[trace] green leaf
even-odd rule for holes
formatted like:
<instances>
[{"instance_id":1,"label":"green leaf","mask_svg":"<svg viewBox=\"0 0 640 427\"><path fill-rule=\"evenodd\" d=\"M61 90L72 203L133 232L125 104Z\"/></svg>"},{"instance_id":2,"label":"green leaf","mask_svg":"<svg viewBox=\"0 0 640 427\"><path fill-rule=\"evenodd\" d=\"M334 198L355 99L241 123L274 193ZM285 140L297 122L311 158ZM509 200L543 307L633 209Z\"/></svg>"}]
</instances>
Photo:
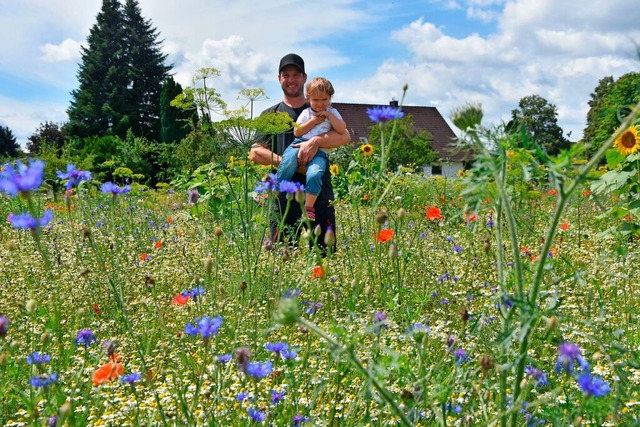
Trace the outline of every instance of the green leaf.
<instances>
[{"instance_id":1,"label":"green leaf","mask_svg":"<svg viewBox=\"0 0 640 427\"><path fill-rule=\"evenodd\" d=\"M625 160L625 156L616 149L613 149L613 148L606 151L606 155L607 165L609 169L613 169L619 164Z\"/></svg>"},{"instance_id":2,"label":"green leaf","mask_svg":"<svg viewBox=\"0 0 640 427\"><path fill-rule=\"evenodd\" d=\"M623 171L613 170L615 171L610 171L601 176L600 178L591 185L591 191L596 194L601 194L610 191L618 190L626 184L629 178L635 175L635 171Z\"/></svg>"}]
</instances>

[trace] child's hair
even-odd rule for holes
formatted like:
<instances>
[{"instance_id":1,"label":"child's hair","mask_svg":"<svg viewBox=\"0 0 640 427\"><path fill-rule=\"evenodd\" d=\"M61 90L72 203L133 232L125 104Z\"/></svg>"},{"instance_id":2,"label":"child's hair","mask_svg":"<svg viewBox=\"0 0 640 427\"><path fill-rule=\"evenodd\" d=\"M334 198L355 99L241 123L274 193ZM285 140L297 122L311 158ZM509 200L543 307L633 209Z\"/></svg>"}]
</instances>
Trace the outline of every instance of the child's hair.
<instances>
[{"instance_id":1,"label":"child's hair","mask_svg":"<svg viewBox=\"0 0 640 427\"><path fill-rule=\"evenodd\" d=\"M308 82L306 86L306 90L307 94L309 94L318 91L326 94L330 97L334 96L335 91L330 81L325 78L321 77L317 77L312 79Z\"/></svg>"}]
</instances>

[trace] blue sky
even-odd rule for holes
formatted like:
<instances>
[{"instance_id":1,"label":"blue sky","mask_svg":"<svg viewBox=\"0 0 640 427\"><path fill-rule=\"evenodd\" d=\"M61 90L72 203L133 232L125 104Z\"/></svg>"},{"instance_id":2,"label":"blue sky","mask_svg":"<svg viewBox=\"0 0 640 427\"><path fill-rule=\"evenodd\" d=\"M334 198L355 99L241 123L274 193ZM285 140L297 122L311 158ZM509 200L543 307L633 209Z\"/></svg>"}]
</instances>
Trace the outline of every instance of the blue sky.
<instances>
[{"instance_id":1,"label":"blue sky","mask_svg":"<svg viewBox=\"0 0 640 427\"><path fill-rule=\"evenodd\" d=\"M212 82L232 109L241 106L236 99L239 89L263 87L270 98L255 105L258 111L276 102L282 96L276 80L278 59L287 52L297 52L305 58L309 77L322 75L330 79L336 88L334 101L385 104L394 98L399 99L404 82L410 86L404 104L435 106L447 120L452 111L468 102L481 103L485 112L485 126L507 120L522 97L539 94L558 108L558 124L575 140L581 137L591 94L601 78L639 71L640 62L633 42L640 43L640 8L629 8L629 1L613 0L604 3L594 0L393 0L325 0L317 3L288 0L257 2L250 0L139 0L143 15L157 27L177 81L186 87L197 68L214 66L223 74ZM58 3L47 0L4 1L0 24L0 85L0 125L9 127L22 145L44 121L65 123L71 90L76 89L80 50L100 10L102 0L67 0Z\"/></svg>"}]
</instances>

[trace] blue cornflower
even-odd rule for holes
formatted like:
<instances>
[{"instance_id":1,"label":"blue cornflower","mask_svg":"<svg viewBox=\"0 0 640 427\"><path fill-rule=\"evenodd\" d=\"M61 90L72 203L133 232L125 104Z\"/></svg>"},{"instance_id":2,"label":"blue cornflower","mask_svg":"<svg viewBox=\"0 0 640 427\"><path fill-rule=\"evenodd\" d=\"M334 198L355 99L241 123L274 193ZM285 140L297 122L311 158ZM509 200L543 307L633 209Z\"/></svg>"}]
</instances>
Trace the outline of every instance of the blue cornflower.
<instances>
[{"instance_id":1,"label":"blue cornflower","mask_svg":"<svg viewBox=\"0 0 640 427\"><path fill-rule=\"evenodd\" d=\"M20 193L27 193L31 191L36 190L40 187L43 181L45 163L41 160L30 160L28 166L19 160L16 162L15 167L10 164L5 164L0 170L0 192L3 192L10 196L14 196Z\"/></svg>"},{"instance_id":2,"label":"blue cornflower","mask_svg":"<svg viewBox=\"0 0 640 427\"><path fill-rule=\"evenodd\" d=\"M219 355L216 360L220 363L225 363L229 362L232 358L232 355L230 354L222 354L224 355Z\"/></svg>"},{"instance_id":3,"label":"blue cornflower","mask_svg":"<svg viewBox=\"0 0 640 427\"><path fill-rule=\"evenodd\" d=\"M33 217L30 213L23 213L16 215L10 215L9 220L13 227L19 229L32 230L36 230L49 224L53 219L53 212L50 210L45 210L43 217L37 219Z\"/></svg>"},{"instance_id":4,"label":"blue cornflower","mask_svg":"<svg viewBox=\"0 0 640 427\"><path fill-rule=\"evenodd\" d=\"M246 371L247 375L259 379L263 378L271 374L273 367L272 363L269 361L262 363L256 362L252 362L248 363Z\"/></svg>"},{"instance_id":5,"label":"blue cornflower","mask_svg":"<svg viewBox=\"0 0 640 427\"><path fill-rule=\"evenodd\" d=\"M459 365L463 363L467 362L471 359L470 358L464 349L459 348L454 351L454 356L456 359L456 365Z\"/></svg>"},{"instance_id":6,"label":"blue cornflower","mask_svg":"<svg viewBox=\"0 0 640 427\"><path fill-rule=\"evenodd\" d=\"M58 423L58 417L54 415L48 419L47 424L48 427L56 427Z\"/></svg>"},{"instance_id":7,"label":"blue cornflower","mask_svg":"<svg viewBox=\"0 0 640 427\"><path fill-rule=\"evenodd\" d=\"M48 363L52 360L50 355L41 353L36 351L31 354L27 356L26 360L29 365L39 365L43 364Z\"/></svg>"},{"instance_id":8,"label":"blue cornflower","mask_svg":"<svg viewBox=\"0 0 640 427\"><path fill-rule=\"evenodd\" d=\"M527 366L525 369L525 373L529 375L536 380L536 387L542 387L548 385L547 375L541 371L537 369L532 366Z\"/></svg>"},{"instance_id":9,"label":"blue cornflower","mask_svg":"<svg viewBox=\"0 0 640 427\"><path fill-rule=\"evenodd\" d=\"M281 402L284 398L286 391L284 390L279 391L274 389L271 393L271 400L272 404L276 405Z\"/></svg>"},{"instance_id":10,"label":"blue cornflower","mask_svg":"<svg viewBox=\"0 0 640 427\"><path fill-rule=\"evenodd\" d=\"M241 391L243 392L239 392L236 396L236 400L239 402L242 402L248 398L249 397L249 393L245 391Z\"/></svg>"},{"instance_id":11,"label":"blue cornflower","mask_svg":"<svg viewBox=\"0 0 640 427\"><path fill-rule=\"evenodd\" d=\"M417 323L412 325L407 329L406 334L413 337L416 342L421 343L425 335L431 332L430 327L420 323Z\"/></svg>"},{"instance_id":12,"label":"blue cornflower","mask_svg":"<svg viewBox=\"0 0 640 427\"><path fill-rule=\"evenodd\" d=\"M313 315L317 313L317 311L323 307L322 303L318 302L315 302L303 301L302 304L308 306L305 310L306 315Z\"/></svg>"},{"instance_id":13,"label":"blue cornflower","mask_svg":"<svg viewBox=\"0 0 640 427\"><path fill-rule=\"evenodd\" d=\"M298 353L295 349L291 349L289 350L285 350L281 352L281 357L285 360L292 360L296 358L298 354Z\"/></svg>"},{"instance_id":14,"label":"blue cornflower","mask_svg":"<svg viewBox=\"0 0 640 427\"><path fill-rule=\"evenodd\" d=\"M288 289L284 295L283 294L283 298L291 298L299 296L301 293L301 288L296 288L298 289Z\"/></svg>"},{"instance_id":15,"label":"blue cornflower","mask_svg":"<svg viewBox=\"0 0 640 427\"><path fill-rule=\"evenodd\" d=\"M566 372L571 374L574 370L574 363L577 363L582 371L586 371L590 368L588 362L584 359L582 357L580 348L576 344L570 343L561 343L558 349L558 358L555 365L555 369L557 373Z\"/></svg>"},{"instance_id":16,"label":"blue cornflower","mask_svg":"<svg viewBox=\"0 0 640 427\"><path fill-rule=\"evenodd\" d=\"M285 193L294 195L299 191L305 192L304 191L304 186L300 183L295 182L291 181L281 181L279 184L279 190L281 193Z\"/></svg>"},{"instance_id":17,"label":"blue cornflower","mask_svg":"<svg viewBox=\"0 0 640 427\"><path fill-rule=\"evenodd\" d=\"M190 204L196 204L199 198L199 193L197 189L190 189L188 192L188 200Z\"/></svg>"},{"instance_id":18,"label":"blue cornflower","mask_svg":"<svg viewBox=\"0 0 640 427\"><path fill-rule=\"evenodd\" d=\"M592 375L589 373L583 373L577 380L579 385L582 390L586 395L590 395L596 397L604 396L611 391L610 385L601 378L597 376Z\"/></svg>"},{"instance_id":19,"label":"blue cornflower","mask_svg":"<svg viewBox=\"0 0 640 427\"><path fill-rule=\"evenodd\" d=\"M46 387L58 381L58 373L52 373L48 375L38 375L30 377L30 383L32 387L40 388L41 387Z\"/></svg>"},{"instance_id":20,"label":"blue cornflower","mask_svg":"<svg viewBox=\"0 0 640 427\"><path fill-rule=\"evenodd\" d=\"M448 412L453 412L454 414L458 414L462 412L462 408L461 405L454 405L450 403L447 403L445 406L445 410Z\"/></svg>"},{"instance_id":21,"label":"blue cornflower","mask_svg":"<svg viewBox=\"0 0 640 427\"><path fill-rule=\"evenodd\" d=\"M391 120L398 119L404 117L404 113L399 108L390 106L385 106L381 107L377 106L376 107L368 108L367 113L369 117L373 122L378 123L384 123Z\"/></svg>"},{"instance_id":22,"label":"blue cornflower","mask_svg":"<svg viewBox=\"0 0 640 427\"><path fill-rule=\"evenodd\" d=\"M115 196L119 194L124 194L130 191L131 190L131 186L130 185L126 185L122 188L115 184L109 181L104 183L103 183L100 188L103 193L107 194L111 193Z\"/></svg>"},{"instance_id":23,"label":"blue cornflower","mask_svg":"<svg viewBox=\"0 0 640 427\"><path fill-rule=\"evenodd\" d=\"M121 382L131 384L136 382L140 380L142 376L140 372L136 372L128 374L122 376L121 378Z\"/></svg>"},{"instance_id":24,"label":"blue cornflower","mask_svg":"<svg viewBox=\"0 0 640 427\"><path fill-rule=\"evenodd\" d=\"M446 241L450 243L454 243L454 239L451 237L449 236L445 238Z\"/></svg>"},{"instance_id":25,"label":"blue cornflower","mask_svg":"<svg viewBox=\"0 0 640 427\"><path fill-rule=\"evenodd\" d=\"M275 192L278 187L277 174L271 173L264 179L255 186L254 191L259 194L267 192Z\"/></svg>"},{"instance_id":26,"label":"blue cornflower","mask_svg":"<svg viewBox=\"0 0 640 427\"><path fill-rule=\"evenodd\" d=\"M58 178L63 180L67 179L66 188L68 190L84 181L89 181L91 178L91 173L87 171L83 171L77 170L75 164L67 164L67 169L66 173L59 171L56 172Z\"/></svg>"},{"instance_id":27,"label":"blue cornflower","mask_svg":"<svg viewBox=\"0 0 640 427\"><path fill-rule=\"evenodd\" d=\"M205 341L206 341L213 335L217 333L219 329L223 322L222 317L220 316L213 318L206 316L201 317L203 318L196 318L193 324L192 323L188 323L185 328L185 333L188 335L195 336L200 334Z\"/></svg>"},{"instance_id":28,"label":"blue cornflower","mask_svg":"<svg viewBox=\"0 0 640 427\"><path fill-rule=\"evenodd\" d=\"M292 417L292 422L294 427L300 427L300 426L302 423L310 421L310 417L306 417L300 414L298 414Z\"/></svg>"},{"instance_id":29,"label":"blue cornflower","mask_svg":"<svg viewBox=\"0 0 640 427\"><path fill-rule=\"evenodd\" d=\"M441 306L442 305L448 305L450 302L448 298L445 298L440 301Z\"/></svg>"},{"instance_id":30,"label":"blue cornflower","mask_svg":"<svg viewBox=\"0 0 640 427\"><path fill-rule=\"evenodd\" d=\"M492 218L492 216L489 216L486 223L486 226L489 227L489 228L494 226L494 222Z\"/></svg>"},{"instance_id":31,"label":"blue cornflower","mask_svg":"<svg viewBox=\"0 0 640 427\"><path fill-rule=\"evenodd\" d=\"M460 253L462 250L463 249L462 246L456 245L454 245L453 250L456 253Z\"/></svg>"},{"instance_id":32,"label":"blue cornflower","mask_svg":"<svg viewBox=\"0 0 640 427\"><path fill-rule=\"evenodd\" d=\"M205 288L201 286L194 288L190 290L185 290L180 294L184 297L188 296L189 297L197 298L199 296L204 294L205 290Z\"/></svg>"},{"instance_id":33,"label":"blue cornflower","mask_svg":"<svg viewBox=\"0 0 640 427\"><path fill-rule=\"evenodd\" d=\"M76 337L74 341L77 346L81 344L87 347L91 346L94 343L98 341L91 329L83 329L78 332Z\"/></svg>"},{"instance_id":34,"label":"blue cornflower","mask_svg":"<svg viewBox=\"0 0 640 427\"><path fill-rule=\"evenodd\" d=\"M265 344L266 349L275 353L278 354L288 349L288 344L284 342L280 342L272 343L269 342Z\"/></svg>"},{"instance_id":35,"label":"blue cornflower","mask_svg":"<svg viewBox=\"0 0 640 427\"><path fill-rule=\"evenodd\" d=\"M266 418L266 413L258 410L254 408L248 408L247 412L250 418L254 421L260 422L264 422Z\"/></svg>"}]
</instances>

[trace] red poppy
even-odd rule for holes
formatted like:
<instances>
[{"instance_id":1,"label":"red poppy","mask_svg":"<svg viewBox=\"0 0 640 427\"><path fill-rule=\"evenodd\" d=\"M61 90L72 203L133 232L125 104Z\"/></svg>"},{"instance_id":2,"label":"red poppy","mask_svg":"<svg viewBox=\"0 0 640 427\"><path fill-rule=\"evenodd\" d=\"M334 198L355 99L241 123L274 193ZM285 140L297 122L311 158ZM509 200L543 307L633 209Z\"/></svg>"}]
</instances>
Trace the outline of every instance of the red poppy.
<instances>
[{"instance_id":1,"label":"red poppy","mask_svg":"<svg viewBox=\"0 0 640 427\"><path fill-rule=\"evenodd\" d=\"M585 197L589 197L591 195L591 191L590 189L586 189L583 194L582 196Z\"/></svg>"},{"instance_id":2,"label":"red poppy","mask_svg":"<svg viewBox=\"0 0 640 427\"><path fill-rule=\"evenodd\" d=\"M114 361L110 361L99 368L95 371L92 377L93 386L97 386L103 383L108 382L116 378L122 374L124 370L123 365Z\"/></svg>"},{"instance_id":3,"label":"red poppy","mask_svg":"<svg viewBox=\"0 0 640 427\"><path fill-rule=\"evenodd\" d=\"M426 218L431 221L436 220L441 220L442 218L441 212L439 208L436 206L428 207L427 206L426 213Z\"/></svg>"},{"instance_id":4,"label":"red poppy","mask_svg":"<svg viewBox=\"0 0 640 427\"><path fill-rule=\"evenodd\" d=\"M162 247L162 241L158 241L154 242L154 248L158 249Z\"/></svg>"},{"instance_id":5,"label":"red poppy","mask_svg":"<svg viewBox=\"0 0 640 427\"><path fill-rule=\"evenodd\" d=\"M569 224L568 222L563 222L563 223L559 225L561 226L559 228L564 231L568 230L570 225Z\"/></svg>"},{"instance_id":6,"label":"red poppy","mask_svg":"<svg viewBox=\"0 0 640 427\"><path fill-rule=\"evenodd\" d=\"M556 196L558 193L556 189L551 189L548 193L548 195L552 196Z\"/></svg>"},{"instance_id":7,"label":"red poppy","mask_svg":"<svg viewBox=\"0 0 640 427\"><path fill-rule=\"evenodd\" d=\"M148 254L146 253L142 253L139 258L140 261L143 262L147 260L148 258Z\"/></svg>"},{"instance_id":8,"label":"red poppy","mask_svg":"<svg viewBox=\"0 0 640 427\"><path fill-rule=\"evenodd\" d=\"M171 305L185 305L188 301L190 297L188 296L183 296L182 294L179 294L175 295L172 301Z\"/></svg>"},{"instance_id":9,"label":"red poppy","mask_svg":"<svg viewBox=\"0 0 640 427\"><path fill-rule=\"evenodd\" d=\"M320 278L324 277L324 270L322 266L315 266L312 274L312 278Z\"/></svg>"},{"instance_id":10,"label":"red poppy","mask_svg":"<svg viewBox=\"0 0 640 427\"><path fill-rule=\"evenodd\" d=\"M166 222L170 224L171 223L174 221L172 217L168 217L166 221Z\"/></svg>"},{"instance_id":11,"label":"red poppy","mask_svg":"<svg viewBox=\"0 0 640 427\"><path fill-rule=\"evenodd\" d=\"M475 221L477 218L476 214L473 212L469 212L464 214L464 220L466 223L470 223Z\"/></svg>"},{"instance_id":12,"label":"red poppy","mask_svg":"<svg viewBox=\"0 0 640 427\"><path fill-rule=\"evenodd\" d=\"M393 230L387 229L383 229L379 231L381 232L375 234L375 237L378 242L381 243L387 242L393 238L394 234Z\"/></svg>"},{"instance_id":13,"label":"red poppy","mask_svg":"<svg viewBox=\"0 0 640 427\"><path fill-rule=\"evenodd\" d=\"M96 315L100 315L101 311L99 305L100 304L94 303L92 307L93 307L94 312Z\"/></svg>"}]
</instances>

